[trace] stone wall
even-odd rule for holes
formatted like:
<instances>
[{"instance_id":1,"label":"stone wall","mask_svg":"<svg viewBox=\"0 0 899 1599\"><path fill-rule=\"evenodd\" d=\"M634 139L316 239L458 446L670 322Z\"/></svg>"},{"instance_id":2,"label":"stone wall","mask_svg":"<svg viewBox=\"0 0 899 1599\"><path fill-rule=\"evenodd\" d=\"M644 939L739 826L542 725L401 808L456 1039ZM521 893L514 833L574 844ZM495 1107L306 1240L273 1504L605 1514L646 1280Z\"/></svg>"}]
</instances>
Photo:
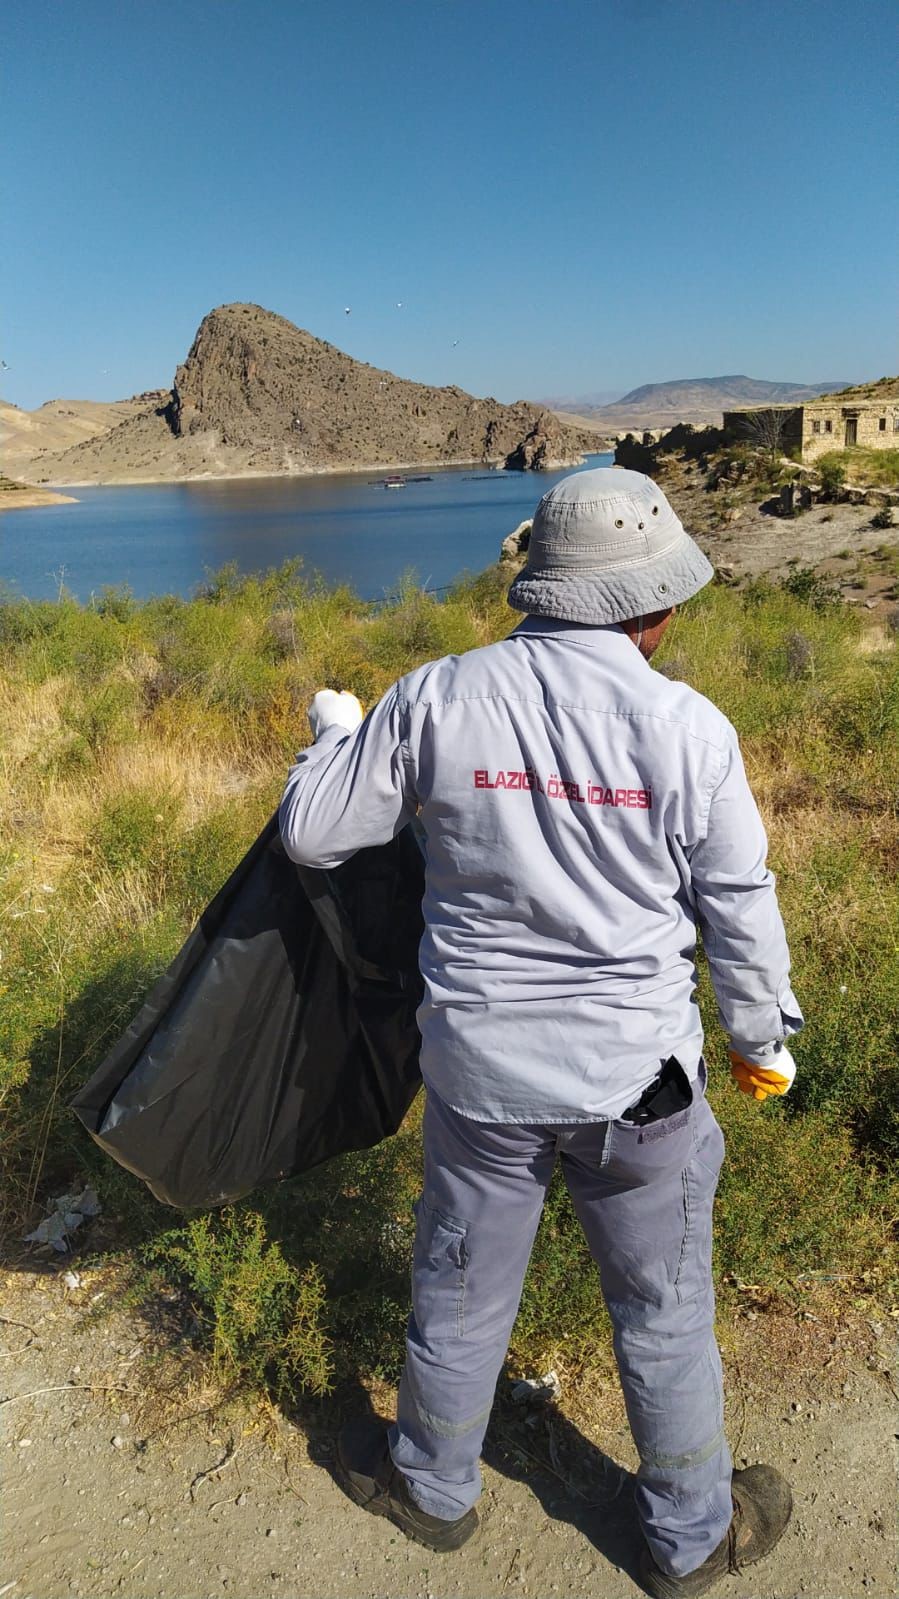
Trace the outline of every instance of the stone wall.
<instances>
[{"instance_id":1,"label":"stone wall","mask_svg":"<svg viewBox=\"0 0 899 1599\"><path fill-rule=\"evenodd\" d=\"M811 461L830 451L841 451L853 445L868 448L899 448L899 400L844 400L839 396L829 396L821 400L795 407L748 408L724 412L724 434L730 442L751 442L762 447L773 447L775 443L781 453L801 452L802 461Z\"/></svg>"},{"instance_id":2,"label":"stone wall","mask_svg":"<svg viewBox=\"0 0 899 1599\"><path fill-rule=\"evenodd\" d=\"M813 460L831 450L842 450L855 444L862 448L899 448L899 402L894 400L841 402L837 396L802 407L802 460Z\"/></svg>"}]
</instances>

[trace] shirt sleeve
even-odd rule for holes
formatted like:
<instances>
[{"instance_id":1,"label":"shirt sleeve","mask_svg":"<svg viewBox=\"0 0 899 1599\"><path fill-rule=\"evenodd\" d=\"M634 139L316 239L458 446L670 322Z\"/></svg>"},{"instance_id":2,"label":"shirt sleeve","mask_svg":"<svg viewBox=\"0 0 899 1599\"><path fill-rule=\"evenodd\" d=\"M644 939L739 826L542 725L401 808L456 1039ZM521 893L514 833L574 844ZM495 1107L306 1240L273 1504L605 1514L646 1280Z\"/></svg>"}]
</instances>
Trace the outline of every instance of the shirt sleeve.
<instances>
[{"instance_id":1,"label":"shirt sleeve","mask_svg":"<svg viewBox=\"0 0 899 1599\"><path fill-rule=\"evenodd\" d=\"M325 730L316 743L300 753L290 769L279 811L280 833L288 856L299 864L326 869L338 866L362 848L385 843L395 836L415 813L417 803L409 772L408 713L399 698L398 685L394 685L352 734L335 725Z\"/></svg>"},{"instance_id":2,"label":"shirt sleeve","mask_svg":"<svg viewBox=\"0 0 899 1599\"><path fill-rule=\"evenodd\" d=\"M796 1034L805 1023L789 984L790 958L775 891L775 878L766 865L767 841L762 822L747 780L735 733L731 735L710 805L706 834L689 853L692 888L722 1025L735 1043L743 1043L747 1049Z\"/></svg>"}]
</instances>

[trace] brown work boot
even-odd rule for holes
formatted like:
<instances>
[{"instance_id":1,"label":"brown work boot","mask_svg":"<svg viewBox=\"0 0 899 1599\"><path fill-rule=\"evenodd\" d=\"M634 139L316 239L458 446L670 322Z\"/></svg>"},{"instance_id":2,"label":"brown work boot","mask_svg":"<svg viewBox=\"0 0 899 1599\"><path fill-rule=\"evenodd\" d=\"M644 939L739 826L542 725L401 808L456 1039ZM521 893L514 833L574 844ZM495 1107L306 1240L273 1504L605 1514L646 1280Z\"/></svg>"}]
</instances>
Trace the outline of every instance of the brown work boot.
<instances>
[{"instance_id":1,"label":"brown work boot","mask_svg":"<svg viewBox=\"0 0 899 1599\"><path fill-rule=\"evenodd\" d=\"M411 1496L405 1478L392 1462L388 1446L389 1424L372 1415L350 1420L341 1430L337 1445L338 1478L349 1496L364 1509L387 1518L409 1537L435 1552L446 1552L460 1548L478 1527L478 1513L472 1508L455 1520L447 1520L431 1515L419 1508Z\"/></svg>"},{"instance_id":2,"label":"brown work boot","mask_svg":"<svg viewBox=\"0 0 899 1599\"><path fill-rule=\"evenodd\" d=\"M695 1599L728 1573L736 1573L766 1556L774 1547L787 1527L792 1511L792 1494L787 1480L771 1466L758 1465L732 1473L733 1518L725 1538L699 1568L683 1576L670 1575L663 1571L647 1547L641 1557L639 1577L647 1593L655 1599Z\"/></svg>"}]
</instances>

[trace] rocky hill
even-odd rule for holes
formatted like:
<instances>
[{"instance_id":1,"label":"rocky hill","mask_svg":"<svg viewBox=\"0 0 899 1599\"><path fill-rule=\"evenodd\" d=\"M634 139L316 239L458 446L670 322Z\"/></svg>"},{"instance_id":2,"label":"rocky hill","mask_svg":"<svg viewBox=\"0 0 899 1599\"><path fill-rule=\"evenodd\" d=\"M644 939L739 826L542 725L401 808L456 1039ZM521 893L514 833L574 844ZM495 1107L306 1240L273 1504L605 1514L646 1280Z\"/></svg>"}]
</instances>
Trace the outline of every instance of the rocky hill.
<instances>
[{"instance_id":1,"label":"rocky hill","mask_svg":"<svg viewBox=\"0 0 899 1599\"><path fill-rule=\"evenodd\" d=\"M679 421L720 426L724 410L745 406L798 404L843 386L839 381L808 385L785 381L754 380L742 374L718 377L677 380L638 387L610 405L593 406L572 402L569 408L611 433L632 429L668 427Z\"/></svg>"},{"instance_id":2,"label":"rocky hill","mask_svg":"<svg viewBox=\"0 0 899 1599\"><path fill-rule=\"evenodd\" d=\"M220 307L204 318L185 362L177 370L172 390L101 435L41 460L31 471L42 481L77 483L307 472L429 464L490 463L520 468L546 469L580 462L585 449L595 448L595 434L564 422L546 408L524 402L509 405L473 397L457 387L434 387L409 381L360 362L282 318L255 305L237 304Z\"/></svg>"}]
</instances>

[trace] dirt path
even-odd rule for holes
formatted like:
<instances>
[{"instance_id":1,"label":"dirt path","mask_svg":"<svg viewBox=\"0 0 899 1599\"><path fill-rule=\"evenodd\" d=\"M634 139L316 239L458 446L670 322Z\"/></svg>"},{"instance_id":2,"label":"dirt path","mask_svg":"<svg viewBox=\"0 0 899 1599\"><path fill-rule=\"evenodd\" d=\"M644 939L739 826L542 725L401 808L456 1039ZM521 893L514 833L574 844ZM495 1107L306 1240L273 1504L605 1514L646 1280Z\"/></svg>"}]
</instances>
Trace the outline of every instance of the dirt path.
<instances>
[{"instance_id":1,"label":"dirt path","mask_svg":"<svg viewBox=\"0 0 899 1599\"><path fill-rule=\"evenodd\" d=\"M389 1595L412 1599L623 1599L640 1591L631 1579L637 1548L627 1470L635 1461L617 1391L611 1382L592 1383L587 1407L580 1393L576 1428L566 1405L525 1416L504 1401L492 1423L479 1535L459 1554L433 1557L348 1502L330 1475L334 1434L352 1400L310 1408L301 1427L265 1406L218 1405L158 1346L154 1334L135 1313L105 1310L116 1289L88 1278L68 1288L63 1275L16 1274L7 1276L0 1338L1 1396L25 1396L1 1407L4 1516L0 1593L13 1599L122 1595L135 1599L294 1596L342 1599ZM769 1391L766 1369L784 1370L777 1346L755 1366L751 1350L730 1358L729 1428L739 1460L767 1459L789 1473L796 1494L797 1517L776 1554L759 1570L725 1584L722 1591L750 1599L886 1599L895 1592L894 1471L895 1408L883 1326L859 1338L819 1330L798 1350L799 1370ZM761 1317L747 1329L751 1341L776 1336Z\"/></svg>"}]
</instances>

